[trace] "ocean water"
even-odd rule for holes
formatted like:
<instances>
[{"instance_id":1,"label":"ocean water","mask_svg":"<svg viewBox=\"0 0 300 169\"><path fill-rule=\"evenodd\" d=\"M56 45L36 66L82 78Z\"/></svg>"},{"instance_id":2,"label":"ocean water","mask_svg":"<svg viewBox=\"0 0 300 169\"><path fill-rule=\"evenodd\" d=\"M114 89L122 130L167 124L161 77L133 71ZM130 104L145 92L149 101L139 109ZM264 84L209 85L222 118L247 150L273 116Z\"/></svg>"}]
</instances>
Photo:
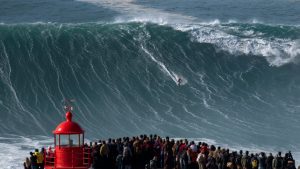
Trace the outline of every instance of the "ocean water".
<instances>
[{"instance_id":1,"label":"ocean water","mask_svg":"<svg viewBox=\"0 0 300 169\"><path fill-rule=\"evenodd\" d=\"M89 140L129 136L154 133L175 138L188 138L196 140L204 140L210 143L237 150L241 149L256 152L264 151L269 152L286 151L291 150L296 158L298 165L300 158L300 137L298 132L300 128L300 4L300 0L237 0L212 1L194 0L183 1L175 0L171 1L95 0L13 0L0 0L0 165L6 169L22 168L22 162L30 151L37 147L52 145L52 131L64 119L63 100L67 98L75 99L74 108L74 120L81 124ZM178 78L182 79L182 85L177 84Z\"/></svg>"}]
</instances>

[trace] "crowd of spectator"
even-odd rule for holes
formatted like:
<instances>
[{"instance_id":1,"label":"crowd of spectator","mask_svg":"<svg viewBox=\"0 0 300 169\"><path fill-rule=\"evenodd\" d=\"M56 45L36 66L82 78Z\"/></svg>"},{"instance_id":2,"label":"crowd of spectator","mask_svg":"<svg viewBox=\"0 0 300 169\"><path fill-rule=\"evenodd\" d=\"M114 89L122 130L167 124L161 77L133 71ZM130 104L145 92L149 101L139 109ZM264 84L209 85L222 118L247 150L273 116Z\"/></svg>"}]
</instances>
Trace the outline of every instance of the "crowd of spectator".
<instances>
[{"instance_id":1,"label":"crowd of spectator","mask_svg":"<svg viewBox=\"0 0 300 169\"><path fill-rule=\"evenodd\" d=\"M255 153L243 152L241 149L239 152L233 151L212 145L202 142L195 143L194 141L189 141L186 139L178 140L170 139L169 137L163 138L156 135L141 135L137 137L127 137L115 139L108 139L108 141L100 140L92 144L92 152L93 162L92 167L95 169L143 169L147 168L152 169L160 168L169 169L295 169L295 161L290 151L283 156L279 151L275 157L272 153L267 154L264 152Z\"/></svg>"},{"instance_id":2,"label":"crowd of spectator","mask_svg":"<svg viewBox=\"0 0 300 169\"><path fill-rule=\"evenodd\" d=\"M241 150L238 152L208 144L204 142L200 142L188 141L187 139L175 140L168 137L164 138L156 135L141 135L134 137L125 137L116 139L100 140L96 142L91 142L90 145L85 144L85 149L89 149L92 163L91 167L94 169L172 169L295 169L295 161L290 151L283 155L279 151L274 157L272 153L266 154L265 152L249 153L249 151L243 151ZM40 151L30 152L30 157L25 160L24 165L24 169L44 169L44 156L47 154L54 155L53 151L50 149L45 152L43 147Z\"/></svg>"}]
</instances>

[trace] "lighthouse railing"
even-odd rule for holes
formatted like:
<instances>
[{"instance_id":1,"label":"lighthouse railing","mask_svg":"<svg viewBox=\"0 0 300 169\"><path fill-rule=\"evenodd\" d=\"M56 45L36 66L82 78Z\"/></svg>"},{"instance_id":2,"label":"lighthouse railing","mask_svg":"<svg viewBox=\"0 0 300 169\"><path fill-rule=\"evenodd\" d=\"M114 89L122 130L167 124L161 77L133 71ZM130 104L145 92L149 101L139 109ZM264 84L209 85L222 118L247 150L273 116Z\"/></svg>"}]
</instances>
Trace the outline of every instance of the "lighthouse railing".
<instances>
[{"instance_id":1,"label":"lighthouse railing","mask_svg":"<svg viewBox=\"0 0 300 169\"><path fill-rule=\"evenodd\" d=\"M45 153L44 158L44 162L45 166L54 166L55 162L55 153L53 151Z\"/></svg>"},{"instance_id":2,"label":"lighthouse railing","mask_svg":"<svg viewBox=\"0 0 300 169\"><path fill-rule=\"evenodd\" d=\"M83 163L84 165L89 167L91 164L91 148L87 147L84 147L83 152Z\"/></svg>"},{"instance_id":3,"label":"lighthouse railing","mask_svg":"<svg viewBox=\"0 0 300 169\"><path fill-rule=\"evenodd\" d=\"M81 166L90 167L92 162L91 159L91 155L92 149L89 147L83 147L83 151L81 153L76 150L72 149L71 150L71 154L70 152L71 158L69 158L69 159L71 163L68 163L73 167L79 167ZM53 151L51 152L45 153L44 160L45 167L46 166L50 166L56 168L57 161L55 156L56 154L60 156L59 154L63 154L66 152L57 152Z\"/></svg>"}]
</instances>

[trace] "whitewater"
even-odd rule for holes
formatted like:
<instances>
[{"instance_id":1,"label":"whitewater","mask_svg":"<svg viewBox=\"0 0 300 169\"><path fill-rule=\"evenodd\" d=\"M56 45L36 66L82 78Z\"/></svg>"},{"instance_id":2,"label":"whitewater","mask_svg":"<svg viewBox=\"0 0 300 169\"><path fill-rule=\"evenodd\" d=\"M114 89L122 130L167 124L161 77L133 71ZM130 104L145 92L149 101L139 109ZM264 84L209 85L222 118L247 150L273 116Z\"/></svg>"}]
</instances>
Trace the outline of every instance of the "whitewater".
<instances>
[{"instance_id":1,"label":"whitewater","mask_svg":"<svg viewBox=\"0 0 300 169\"><path fill-rule=\"evenodd\" d=\"M64 120L63 99L74 98L74 118L86 131L87 141L151 133L160 135L206 142L235 150L248 150L254 153L263 151L275 154L279 151L285 152L291 150L298 165L300 160L299 141L300 79L299 75L300 43L299 1L273 1L269 5L257 0L252 3L247 1L233 5L231 0L221 2L213 1L200 3L192 0L184 3L180 1L173 2L87 0L69 1L49 1L45 0L44 4L33 1L12 2L0 7L3 14L0 18L0 164L6 169L20 168L25 157L35 148L47 147L53 144L52 132L59 123ZM21 18L18 11L24 12ZM178 85L178 78L183 81Z\"/></svg>"}]
</instances>

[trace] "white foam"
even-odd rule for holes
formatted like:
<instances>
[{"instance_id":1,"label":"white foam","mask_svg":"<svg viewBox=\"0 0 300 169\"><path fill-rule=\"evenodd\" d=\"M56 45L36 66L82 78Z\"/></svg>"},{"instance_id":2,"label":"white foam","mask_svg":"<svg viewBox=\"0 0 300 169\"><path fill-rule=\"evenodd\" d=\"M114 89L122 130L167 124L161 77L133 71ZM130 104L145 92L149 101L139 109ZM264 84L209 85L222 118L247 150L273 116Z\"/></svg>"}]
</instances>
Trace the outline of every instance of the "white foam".
<instances>
[{"instance_id":1,"label":"white foam","mask_svg":"<svg viewBox=\"0 0 300 169\"><path fill-rule=\"evenodd\" d=\"M262 24L263 22L255 18L251 20L250 23L257 24Z\"/></svg>"},{"instance_id":2,"label":"white foam","mask_svg":"<svg viewBox=\"0 0 300 169\"><path fill-rule=\"evenodd\" d=\"M46 147L52 144L53 142L53 138L46 137L42 136L35 136L34 138L18 136L12 135L8 135L10 136L0 137L0 150L1 148L0 155L0 165L2 169L18 169L23 168L23 161L24 163L26 157L29 157L29 152L34 150L36 148L40 149L42 147Z\"/></svg>"},{"instance_id":3,"label":"white foam","mask_svg":"<svg viewBox=\"0 0 300 169\"><path fill-rule=\"evenodd\" d=\"M283 65L287 63L295 62L298 57L300 57L300 46L298 40L285 39L273 37L263 37L261 33L257 33L252 30L242 31L241 34L245 35L245 37L241 37L229 34L227 31L228 30L236 29L232 26L224 26L220 25L214 26L198 24L199 25L185 26L178 26L174 29L191 33L193 39L201 43L208 43L215 44L216 46L233 54L251 54L260 56L264 56L269 63L273 66L279 66Z\"/></svg>"},{"instance_id":4,"label":"white foam","mask_svg":"<svg viewBox=\"0 0 300 169\"><path fill-rule=\"evenodd\" d=\"M235 26L224 26L224 25L238 22L235 20L230 20L226 23L221 23L220 20L216 19L209 22L204 22L198 18L173 13L169 13L161 10L134 4L132 0L78 0L78 1L90 3L103 7L109 8L123 14L116 18L114 22L149 22L164 25L172 26L174 29L182 31L188 31L197 42L204 43L211 43L222 49L234 54L251 54L265 57L271 66L280 66L288 63L295 62L300 55L300 46L297 40L285 39L273 37L263 37L261 33L249 30L240 33L247 37L240 37L228 33L228 30L237 29ZM262 22L256 19L248 20L248 23L257 24Z\"/></svg>"},{"instance_id":5,"label":"white foam","mask_svg":"<svg viewBox=\"0 0 300 169\"><path fill-rule=\"evenodd\" d=\"M27 136L27 137L15 135L6 135L0 137L0 163L1 169L18 169L23 168L23 163L25 160L25 158L30 156L29 154L30 152L34 152L35 148L40 150L43 146L46 150L47 147L52 146L53 148L53 143L54 141L52 137L44 136ZM85 142L87 143L91 140L85 139Z\"/></svg>"}]
</instances>

